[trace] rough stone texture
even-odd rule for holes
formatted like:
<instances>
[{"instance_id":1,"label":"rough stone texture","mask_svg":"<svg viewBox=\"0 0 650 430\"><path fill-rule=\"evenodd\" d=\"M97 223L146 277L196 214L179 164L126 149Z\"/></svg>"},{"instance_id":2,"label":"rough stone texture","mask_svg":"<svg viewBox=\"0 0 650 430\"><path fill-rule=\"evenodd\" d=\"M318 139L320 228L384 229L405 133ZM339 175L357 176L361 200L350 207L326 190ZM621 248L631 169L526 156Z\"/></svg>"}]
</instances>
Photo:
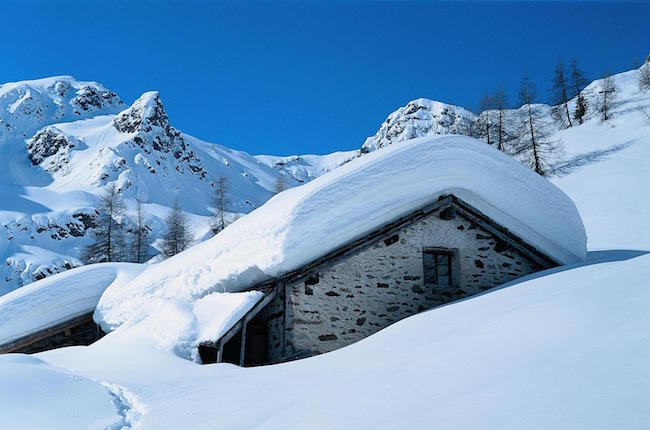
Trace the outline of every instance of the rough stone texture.
<instances>
[{"instance_id":1,"label":"rough stone texture","mask_svg":"<svg viewBox=\"0 0 650 430\"><path fill-rule=\"evenodd\" d=\"M278 296L268 309L269 349L269 361L274 362L327 352L356 342L403 318L445 303L477 294L511 280L542 269L537 263L468 220L458 215L451 219L438 213L401 228L396 241L393 232L332 264L324 264L318 271L318 278L313 274L286 285L286 292ZM425 248L445 248L453 251L454 287L424 286L422 253ZM283 334L283 318L287 329Z\"/></svg>"}]
</instances>

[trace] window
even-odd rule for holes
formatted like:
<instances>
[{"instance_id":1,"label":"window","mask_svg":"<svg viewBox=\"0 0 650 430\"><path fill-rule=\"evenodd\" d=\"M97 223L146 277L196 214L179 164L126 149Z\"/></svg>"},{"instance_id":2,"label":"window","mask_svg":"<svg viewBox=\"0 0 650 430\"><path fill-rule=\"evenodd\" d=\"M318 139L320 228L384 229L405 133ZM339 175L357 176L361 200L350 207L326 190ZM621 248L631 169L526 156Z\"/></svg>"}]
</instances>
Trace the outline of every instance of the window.
<instances>
[{"instance_id":1,"label":"window","mask_svg":"<svg viewBox=\"0 0 650 430\"><path fill-rule=\"evenodd\" d=\"M452 286L453 284L452 262L453 256L453 251L444 249L425 249L423 252L423 262L424 286Z\"/></svg>"}]
</instances>

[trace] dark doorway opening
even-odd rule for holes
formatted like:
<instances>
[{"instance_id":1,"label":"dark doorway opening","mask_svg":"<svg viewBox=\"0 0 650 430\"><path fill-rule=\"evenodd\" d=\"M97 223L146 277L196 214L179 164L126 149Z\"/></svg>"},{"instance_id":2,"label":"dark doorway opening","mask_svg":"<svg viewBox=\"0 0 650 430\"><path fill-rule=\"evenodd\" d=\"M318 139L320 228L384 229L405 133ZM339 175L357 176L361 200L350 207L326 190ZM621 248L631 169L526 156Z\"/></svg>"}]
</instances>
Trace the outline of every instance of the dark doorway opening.
<instances>
[{"instance_id":1,"label":"dark doorway opening","mask_svg":"<svg viewBox=\"0 0 650 430\"><path fill-rule=\"evenodd\" d=\"M267 363L268 359L268 333L267 322L260 318L254 318L246 325L244 360L244 367L263 365ZM240 365L241 344L242 338L242 331L240 330L223 345L222 358L222 362ZM198 350L202 364L209 364L217 362L218 348L216 345L200 344Z\"/></svg>"}]
</instances>

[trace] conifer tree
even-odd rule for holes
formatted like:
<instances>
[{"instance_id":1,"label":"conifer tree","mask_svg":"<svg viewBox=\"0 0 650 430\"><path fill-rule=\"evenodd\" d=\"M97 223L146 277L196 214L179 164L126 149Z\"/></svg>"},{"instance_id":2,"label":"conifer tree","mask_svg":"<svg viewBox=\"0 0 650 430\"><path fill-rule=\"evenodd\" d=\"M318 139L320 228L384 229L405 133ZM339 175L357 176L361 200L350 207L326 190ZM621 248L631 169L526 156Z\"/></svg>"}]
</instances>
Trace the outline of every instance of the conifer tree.
<instances>
[{"instance_id":1,"label":"conifer tree","mask_svg":"<svg viewBox=\"0 0 650 430\"><path fill-rule=\"evenodd\" d=\"M220 176L215 185L214 201L213 201L215 212L211 221L211 229L214 235L226 228L225 209L229 202L227 187L227 178Z\"/></svg>"},{"instance_id":2,"label":"conifer tree","mask_svg":"<svg viewBox=\"0 0 650 430\"><path fill-rule=\"evenodd\" d=\"M603 122L608 121L611 117L611 111L613 107L616 96L617 88L615 84L614 80L611 75L607 75L600 81L600 88L598 92L599 96L599 110L601 115L601 119Z\"/></svg>"},{"instance_id":3,"label":"conifer tree","mask_svg":"<svg viewBox=\"0 0 650 430\"><path fill-rule=\"evenodd\" d=\"M580 125L583 124L585 115L587 114L588 104L585 95L583 94L583 90L587 83L583 73L579 67L578 68L577 60L574 59L570 67L570 74L571 78L570 81L572 89L571 96L576 98L576 103L573 115L574 119L578 121Z\"/></svg>"},{"instance_id":4,"label":"conifer tree","mask_svg":"<svg viewBox=\"0 0 650 430\"><path fill-rule=\"evenodd\" d=\"M278 194L282 192L287 188L285 178L283 173L279 172L277 176L275 185L274 190L274 194Z\"/></svg>"},{"instance_id":5,"label":"conifer tree","mask_svg":"<svg viewBox=\"0 0 650 430\"><path fill-rule=\"evenodd\" d=\"M650 91L650 54L644 63L639 70L639 86L642 91Z\"/></svg>"},{"instance_id":6,"label":"conifer tree","mask_svg":"<svg viewBox=\"0 0 650 430\"><path fill-rule=\"evenodd\" d=\"M131 241L131 257L133 262L142 263L149 259L147 238L151 230L146 226L145 221L146 215L142 206L142 202L139 197L136 201L135 225L131 233L132 236Z\"/></svg>"},{"instance_id":7,"label":"conifer tree","mask_svg":"<svg viewBox=\"0 0 650 430\"><path fill-rule=\"evenodd\" d=\"M122 261L124 257L124 240L122 224L125 210L125 206L120 191L115 184L110 184L99 198L99 213L97 226L93 233L94 237L94 243L89 246L86 251L86 259L88 263Z\"/></svg>"},{"instance_id":8,"label":"conifer tree","mask_svg":"<svg viewBox=\"0 0 650 430\"><path fill-rule=\"evenodd\" d=\"M178 198L176 198L172 209L165 221L166 228L161 247L162 254L168 258L179 253L188 248L193 241L193 237L185 214L182 210Z\"/></svg>"}]
</instances>

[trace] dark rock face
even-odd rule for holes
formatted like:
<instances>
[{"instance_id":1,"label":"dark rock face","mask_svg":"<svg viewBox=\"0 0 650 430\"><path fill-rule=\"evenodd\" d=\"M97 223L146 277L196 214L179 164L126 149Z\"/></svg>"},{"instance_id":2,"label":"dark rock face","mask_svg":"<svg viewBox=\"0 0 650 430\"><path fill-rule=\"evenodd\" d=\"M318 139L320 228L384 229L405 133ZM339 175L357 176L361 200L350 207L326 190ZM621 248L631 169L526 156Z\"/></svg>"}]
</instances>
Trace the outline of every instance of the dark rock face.
<instances>
[{"instance_id":1,"label":"dark rock face","mask_svg":"<svg viewBox=\"0 0 650 430\"><path fill-rule=\"evenodd\" d=\"M66 152L75 147L74 143L69 141L61 132L54 128L48 127L38 132L33 138L28 141L26 145L29 159L33 165L39 165L43 162L45 158L52 156L62 151Z\"/></svg>"},{"instance_id":2,"label":"dark rock face","mask_svg":"<svg viewBox=\"0 0 650 430\"><path fill-rule=\"evenodd\" d=\"M122 103L118 96L114 92L106 90L100 90L99 88L92 86L83 86L77 91L77 95L71 100L71 104L79 109L75 109L75 113L80 113L79 110L86 112L99 110L105 107L103 106L116 104L121 105ZM61 91L65 91L63 86L57 89L55 85L55 90ZM64 84L69 85L66 81Z\"/></svg>"},{"instance_id":3,"label":"dark rock face","mask_svg":"<svg viewBox=\"0 0 650 430\"><path fill-rule=\"evenodd\" d=\"M113 121L115 128L122 133L137 133L130 141L142 149L144 153L151 154L155 152L165 154L171 154L177 162L176 170L182 173L185 165L192 173L198 175L202 180L208 176L202 165L200 158L188 147L180 132L171 126L163 105L157 93L146 93L129 108L117 115Z\"/></svg>"}]
</instances>

